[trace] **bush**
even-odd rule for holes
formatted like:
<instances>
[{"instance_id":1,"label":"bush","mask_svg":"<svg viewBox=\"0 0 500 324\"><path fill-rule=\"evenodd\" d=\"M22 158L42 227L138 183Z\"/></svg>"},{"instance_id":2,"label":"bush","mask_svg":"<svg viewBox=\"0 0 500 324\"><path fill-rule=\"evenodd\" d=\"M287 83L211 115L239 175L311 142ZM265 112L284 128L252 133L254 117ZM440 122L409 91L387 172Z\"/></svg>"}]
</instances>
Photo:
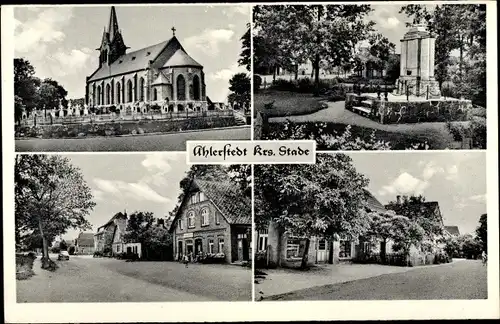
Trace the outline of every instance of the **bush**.
<instances>
[{"instance_id":1,"label":"bush","mask_svg":"<svg viewBox=\"0 0 500 324\"><path fill-rule=\"evenodd\" d=\"M16 254L16 279L19 280L24 280L29 278L34 275L33 266L34 260L36 259L36 255L32 252L28 252L30 253L22 253Z\"/></svg>"},{"instance_id":2,"label":"bush","mask_svg":"<svg viewBox=\"0 0 500 324\"><path fill-rule=\"evenodd\" d=\"M473 146L482 149L486 149L487 145L487 135L486 118L475 116L473 116L471 122L471 127Z\"/></svg>"},{"instance_id":3,"label":"bush","mask_svg":"<svg viewBox=\"0 0 500 324\"><path fill-rule=\"evenodd\" d=\"M95 251L93 255L93 257L103 257L103 253L100 251Z\"/></svg>"},{"instance_id":4,"label":"bush","mask_svg":"<svg viewBox=\"0 0 500 324\"><path fill-rule=\"evenodd\" d=\"M70 246L68 249L68 254L70 255L74 255L75 253L75 246Z\"/></svg>"},{"instance_id":5,"label":"bush","mask_svg":"<svg viewBox=\"0 0 500 324\"><path fill-rule=\"evenodd\" d=\"M58 247L52 247L51 251L54 253L60 253L61 251L62 250Z\"/></svg>"},{"instance_id":6,"label":"bush","mask_svg":"<svg viewBox=\"0 0 500 324\"><path fill-rule=\"evenodd\" d=\"M258 75L254 74L253 79L253 80L254 91L258 91L256 90L260 89L260 87L262 83L262 78Z\"/></svg>"},{"instance_id":7,"label":"bush","mask_svg":"<svg viewBox=\"0 0 500 324\"><path fill-rule=\"evenodd\" d=\"M289 80L280 79L274 80L269 88L281 91L289 91L296 92L297 90L297 88L294 82Z\"/></svg>"}]
</instances>

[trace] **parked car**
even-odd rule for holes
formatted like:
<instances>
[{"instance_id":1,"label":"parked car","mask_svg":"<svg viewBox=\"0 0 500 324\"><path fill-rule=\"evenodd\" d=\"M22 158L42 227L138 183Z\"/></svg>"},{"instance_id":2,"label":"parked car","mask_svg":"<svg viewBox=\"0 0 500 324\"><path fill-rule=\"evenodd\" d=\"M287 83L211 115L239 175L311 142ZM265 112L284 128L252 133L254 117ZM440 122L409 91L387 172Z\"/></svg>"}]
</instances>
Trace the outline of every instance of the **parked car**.
<instances>
[{"instance_id":1,"label":"parked car","mask_svg":"<svg viewBox=\"0 0 500 324\"><path fill-rule=\"evenodd\" d=\"M69 260L69 253L66 251L61 251L58 256L58 261Z\"/></svg>"}]
</instances>

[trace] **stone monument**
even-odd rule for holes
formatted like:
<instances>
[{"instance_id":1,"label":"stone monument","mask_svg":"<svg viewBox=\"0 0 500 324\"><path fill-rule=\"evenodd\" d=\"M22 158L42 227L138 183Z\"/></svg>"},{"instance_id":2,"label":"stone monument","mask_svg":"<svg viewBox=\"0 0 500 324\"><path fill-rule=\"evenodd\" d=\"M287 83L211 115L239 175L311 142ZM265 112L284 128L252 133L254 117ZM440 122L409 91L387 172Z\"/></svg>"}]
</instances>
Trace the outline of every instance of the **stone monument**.
<instances>
[{"instance_id":1,"label":"stone monument","mask_svg":"<svg viewBox=\"0 0 500 324\"><path fill-rule=\"evenodd\" d=\"M62 99L60 99L59 102L59 117L64 117L64 108L62 103Z\"/></svg>"},{"instance_id":2,"label":"stone monument","mask_svg":"<svg viewBox=\"0 0 500 324\"><path fill-rule=\"evenodd\" d=\"M86 103L84 105L83 115L86 116L87 116L89 112L88 111L88 107Z\"/></svg>"},{"instance_id":3,"label":"stone monument","mask_svg":"<svg viewBox=\"0 0 500 324\"><path fill-rule=\"evenodd\" d=\"M438 82L434 79L435 51L435 37L427 29L425 24L416 24L411 27L401 40L400 72L400 76L396 83L397 88L396 93L400 95L406 95L407 87L409 94L419 96L428 96L428 98L440 98L441 96Z\"/></svg>"}]
</instances>

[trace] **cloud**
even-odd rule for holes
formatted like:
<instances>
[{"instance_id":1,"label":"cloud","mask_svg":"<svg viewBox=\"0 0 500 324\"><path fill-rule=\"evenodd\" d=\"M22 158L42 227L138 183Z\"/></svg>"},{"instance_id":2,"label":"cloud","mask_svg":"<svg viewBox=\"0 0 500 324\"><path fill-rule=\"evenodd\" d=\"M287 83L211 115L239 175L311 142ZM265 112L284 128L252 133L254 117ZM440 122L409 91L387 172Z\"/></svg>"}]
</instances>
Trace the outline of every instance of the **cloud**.
<instances>
[{"instance_id":1,"label":"cloud","mask_svg":"<svg viewBox=\"0 0 500 324\"><path fill-rule=\"evenodd\" d=\"M98 178L94 178L94 182L103 193L111 194L112 196L119 197L125 199L133 199L143 201L149 201L157 203L169 203L171 200L168 198L164 197L159 194L146 183L141 181L134 183L130 183L122 181L116 180L107 180Z\"/></svg>"},{"instance_id":2,"label":"cloud","mask_svg":"<svg viewBox=\"0 0 500 324\"><path fill-rule=\"evenodd\" d=\"M231 18L235 15L244 15L249 16L250 14L251 6L249 5L234 5L222 10L223 14L230 18Z\"/></svg>"},{"instance_id":3,"label":"cloud","mask_svg":"<svg viewBox=\"0 0 500 324\"><path fill-rule=\"evenodd\" d=\"M374 6L375 11L370 14L368 18L376 22L376 24L383 28L388 29L393 29L398 28L401 22L397 17L399 10L399 6L384 6L380 5L378 6Z\"/></svg>"},{"instance_id":4,"label":"cloud","mask_svg":"<svg viewBox=\"0 0 500 324\"><path fill-rule=\"evenodd\" d=\"M99 201L105 200L104 199L104 192L103 192L99 190L94 189L93 191L92 189L92 193L94 200Z\"/></svg>"},{"instance_id":5,"label":"cloud","mask_svg":"<svg viewBox=\"0 0 500 324\"><path fill-rule=\"evenodd\" d=\"M166 172L170 171L171 169L170 163L169 163L172 159L166 154L147 154L146 157L141 163L146 169L151 170L158 170Z\"/></svg>"},{"instance_id":6,"label":"cloud","mask_svg":"<svg viewBox=\"0 0 500 324\"><path fill-rule=\"evenodd\" d=\"M233 75L242 72L246 72L246 70L244 67L240 66L236 63L233 63L230 67L219 70L215 72L209 74L208 77L211 80L215 80L213 81L220 80L229 81Z\"/></svg>"},{"instance_id":7,"label":"cloud","mask_svg":"<svg viewBox=\"0 0 500 324\"><path fill-rule=\"evenodd\" d=\"M448 167L446 171L447 172L446 179L452 181L457 180L458 178L458 167L457 165L453 165L449 167Z\"/></svg>"},{"instance_id":8,"label":"cloud","mask_svg":"<svg viewBox=\"0 0 500 324\"><path fill-rule=\"evenodd\" d=\"M92 53L91 49L84 47L86 48L80 49L72 49L69 53L59 52L53 55L53 58L58 61L59 64L65 69L72 69L70 70L80 69L85 66L92 57Z\"/></svg>"},{"instance_id":9,"label":"cloud","mask_svg":"<svg viewBox=\"0 0 500 324\"><path fill-rule=\"evenodd\" d=\"M72 17L72 7L53 7L42 10L36 10L37 15L35 19L31 19L20 23L15 30L15 50L21 53L27 53L38 52L39 55L44 55L48 45L60 42L65 38L64 28ZM33 11L33 8L27 10Z\"/></svg>"},{"instance_id":10,"label":"cloud","mask_svg":"<svg viewBox=\"0 0 500 324\"><path fill-rule=\"evenodd\" d=\"M234 34L234 31L227 29L206 29L199 35L187 37L184 41L185 46L189 49L191 48L196 49L203 52L204 55L215 56L219 53L221 44L230 42Z\"/></svg>"},{"instance_id":11,"label":"cloud","mask_svg":"<svg viewBox=\"0 0 500 324\"><path fill-rule=\"evenodd\" d=\"M483 203L486 203L486 194L482 194L478 195L474 195L469 197L468 199L471 201Z\"/></svg>"},{"instance_id":12,"label":"cloud","mask_svg":"<svg viewBox=\"0 0 500 324\"><path fill-rule=\"evenodd\" d=\"M425 166L422 173L422 176L424 180L429 180L436 174L440 173L444 173L444 169L442 167L438 166L436 166L434 162L430 161L432 162L428 162Z\"/></svg>"},{"instance_id":13,"label":"cloud","mask_svg":"<svg viewBox=\"0 0 500 324\"><path fill-rule=\"evenodd\" d=\"M400 174L397 178L388 185L384 186L379 190L379 194L383 196L386 195L393 195L397 194L408 195L417 195L422 194L429 185L428 182L415 177L405 171L404 173Z\"/></svg>"}]
</instances>

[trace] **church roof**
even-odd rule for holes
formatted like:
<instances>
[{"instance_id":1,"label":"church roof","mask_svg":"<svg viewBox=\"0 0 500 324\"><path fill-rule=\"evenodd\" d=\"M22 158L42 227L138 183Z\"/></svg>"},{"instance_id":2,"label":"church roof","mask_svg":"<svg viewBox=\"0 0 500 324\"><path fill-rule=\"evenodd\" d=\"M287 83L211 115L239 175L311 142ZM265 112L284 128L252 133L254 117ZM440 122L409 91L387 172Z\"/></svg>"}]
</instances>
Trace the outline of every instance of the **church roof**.
<instances>
[{"instance_id":1,"label":"church roof","mask_svg":"<svg viewBox=\"0 0 500 324\"><path fill-rule=\"evenodd\" d=\"M164 67L170 67L187 66L191 66L202 67L202 65L197 62L191 57L181 48L179 48L170 58L163 66Z\"/></svg>"},{"instance_id":2,"label":"church roof","mask_svg":"<svg viewBox=\"0 0 500 324\"><path fill-rule=\"evenodd\" d=\"M146 69L150 60L155 60L160 53L164 53L167 61L174 56L176 48L182 47L175 36L169 40L131 52L121 56L108 66L109 65L104 64L96 71L92 74L88 81L89 82L98 80L118 75Z\"/></svg>"}]
</instances>

